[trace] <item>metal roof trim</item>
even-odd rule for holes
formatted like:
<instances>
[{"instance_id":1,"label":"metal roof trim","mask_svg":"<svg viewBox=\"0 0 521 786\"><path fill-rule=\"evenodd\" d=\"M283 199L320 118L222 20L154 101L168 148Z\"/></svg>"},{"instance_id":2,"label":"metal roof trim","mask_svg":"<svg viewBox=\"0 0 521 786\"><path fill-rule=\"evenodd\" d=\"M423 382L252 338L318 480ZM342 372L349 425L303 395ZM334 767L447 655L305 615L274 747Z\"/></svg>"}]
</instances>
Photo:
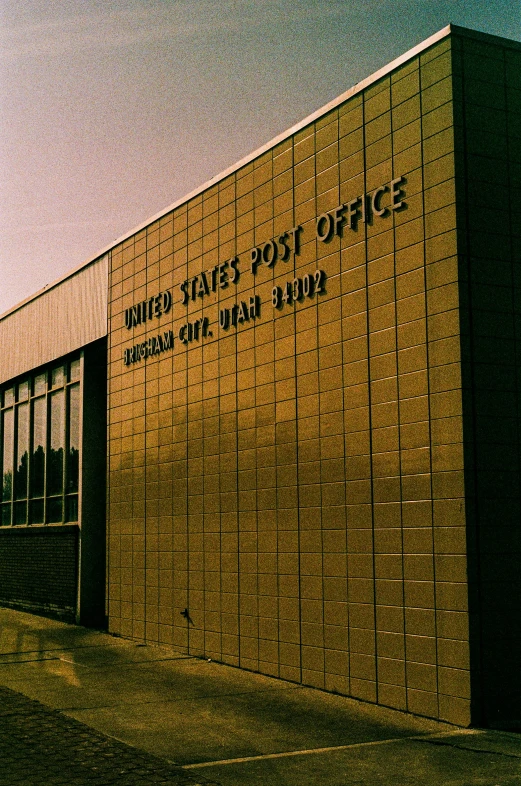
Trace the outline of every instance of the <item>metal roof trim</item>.
<instances>
[{"instance_id":1,"label":"metal roof trim","mask_svg":"<svg viewBox=\"0 0 521 786\"><path fill-rule=\"evenodd\" d=\"M110 249L106 249L105 251L98 254L86 262L81 263L57 279L46 285L42 288L16 304L1 314L0 315L0 323L13 313L19 310L29 303L44 295L68 279L73 277L91 265L101 262Z\"/></svg>"},{"instance_id":2,"label":"metal roof trim","mask_svg":"<svg viewBox=\"0 0 521 786\"><path fill-rule=\"evenodd\" d=\"M408 51L384 66L331 101L286 130L207 181L120 237L103 250L101 254L106 253L129 238L183 204L235 172L311 123L317 120L325 114L377 81L418 54L449 35L454 26L448 25Z\"/></svg>"},{"instance_id":3,"label":"metal roof trim","mask_svg":"<svg viewBox=\"0 0 521 786\"><path fill-rule=\"evenodd\" d=\"M0 322L14 312L33 300L41 296L81 270L98 261L115 247L198 195L235 172L311 123L317 120L328 112L373 84L394 70L452 33L473 37L484 41L491 40L500 40L517 48L521 46L520 42L465 28L451 23L353 86L339 96L306 117L212 178L116 239L93 256L56 280L47 285L0 315Z\"/></svg>"}]
</instances>

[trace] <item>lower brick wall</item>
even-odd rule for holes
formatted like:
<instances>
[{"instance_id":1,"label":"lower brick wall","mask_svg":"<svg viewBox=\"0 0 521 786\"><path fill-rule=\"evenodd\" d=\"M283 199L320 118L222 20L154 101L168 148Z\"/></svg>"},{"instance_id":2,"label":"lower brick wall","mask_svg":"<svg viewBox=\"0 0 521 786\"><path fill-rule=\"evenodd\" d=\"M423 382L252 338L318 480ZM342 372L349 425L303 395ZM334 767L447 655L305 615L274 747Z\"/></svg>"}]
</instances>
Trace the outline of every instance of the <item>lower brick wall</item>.
<instances>
[{"instance_id":1,"label":"lower brick wall","mask_svg":"<svg viewBox=\"0 0 521 786\"><path fill-rule=\"evenodd\" d=\"M72 527L53 527L0 530L0 605L12 607L47 614L64 619L75 619L77 603L78 547L79 530L77 526Z\"/></svg>"}]
</instances>

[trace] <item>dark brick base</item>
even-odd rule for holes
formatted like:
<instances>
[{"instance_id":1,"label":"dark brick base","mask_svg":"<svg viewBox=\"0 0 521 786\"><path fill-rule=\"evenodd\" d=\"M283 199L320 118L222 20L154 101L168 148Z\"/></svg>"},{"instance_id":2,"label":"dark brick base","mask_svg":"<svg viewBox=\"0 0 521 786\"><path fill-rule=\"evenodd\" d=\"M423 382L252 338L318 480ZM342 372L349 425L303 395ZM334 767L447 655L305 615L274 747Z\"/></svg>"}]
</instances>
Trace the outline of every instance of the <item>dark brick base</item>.
<instances>
[{"instance_id":1,"label":"dark brick base","mask_svg":"<svg viewBox=\"0 0 521 786\"><path fill-rule=\"evenodd\" d=\"M0 529L0 605L7 606L71 621L75 620L77 603L78 559L78 543L79 533L77 525L67 527L47 527Z\"/></svg>"}]
</instances>

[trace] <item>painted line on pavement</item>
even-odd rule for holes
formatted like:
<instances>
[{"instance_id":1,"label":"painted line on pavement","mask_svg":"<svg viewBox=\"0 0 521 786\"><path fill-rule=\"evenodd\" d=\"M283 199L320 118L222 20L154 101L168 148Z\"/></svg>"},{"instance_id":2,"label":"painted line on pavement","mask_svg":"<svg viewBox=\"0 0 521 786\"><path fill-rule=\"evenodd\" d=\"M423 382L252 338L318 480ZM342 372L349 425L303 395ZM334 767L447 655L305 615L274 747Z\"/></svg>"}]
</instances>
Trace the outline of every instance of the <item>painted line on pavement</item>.
<instances>
[{"instance_id":1,"label":"painted line on pavement","mask_svg":"<svg viewBox=\"0 0 521 786\"><path fill-rule=\"evenodd\" d=\"M406 737L393 738L389 739L318 748L299 750L268 754L224 760L183 765L183 769L194 769L263 760L331 752L371 746L383 745L412 740L418 740L459 735L478 735L484 733L480 730L474 729L457 729L459 730Z\"/></svg>"}]
</instances>

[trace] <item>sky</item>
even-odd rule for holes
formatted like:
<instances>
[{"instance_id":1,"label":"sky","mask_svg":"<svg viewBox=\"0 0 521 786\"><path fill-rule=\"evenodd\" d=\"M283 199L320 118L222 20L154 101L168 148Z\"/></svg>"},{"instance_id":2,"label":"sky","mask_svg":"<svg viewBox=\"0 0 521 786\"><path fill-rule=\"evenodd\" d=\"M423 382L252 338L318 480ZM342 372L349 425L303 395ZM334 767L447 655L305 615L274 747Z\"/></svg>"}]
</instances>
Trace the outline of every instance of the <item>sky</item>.
<instances>
[{"instance_id":1,"label":"sky","mask_svg":"<svg viewBox=\"0 0 521 786\"><path fill-rule=\"evenodd\" d=\"M28 0L0 0L0 313L98 253L119 238L451 22L455 24L521 41L521 6L514 0L247 0Z\"/></svg>"}]
</instances>

